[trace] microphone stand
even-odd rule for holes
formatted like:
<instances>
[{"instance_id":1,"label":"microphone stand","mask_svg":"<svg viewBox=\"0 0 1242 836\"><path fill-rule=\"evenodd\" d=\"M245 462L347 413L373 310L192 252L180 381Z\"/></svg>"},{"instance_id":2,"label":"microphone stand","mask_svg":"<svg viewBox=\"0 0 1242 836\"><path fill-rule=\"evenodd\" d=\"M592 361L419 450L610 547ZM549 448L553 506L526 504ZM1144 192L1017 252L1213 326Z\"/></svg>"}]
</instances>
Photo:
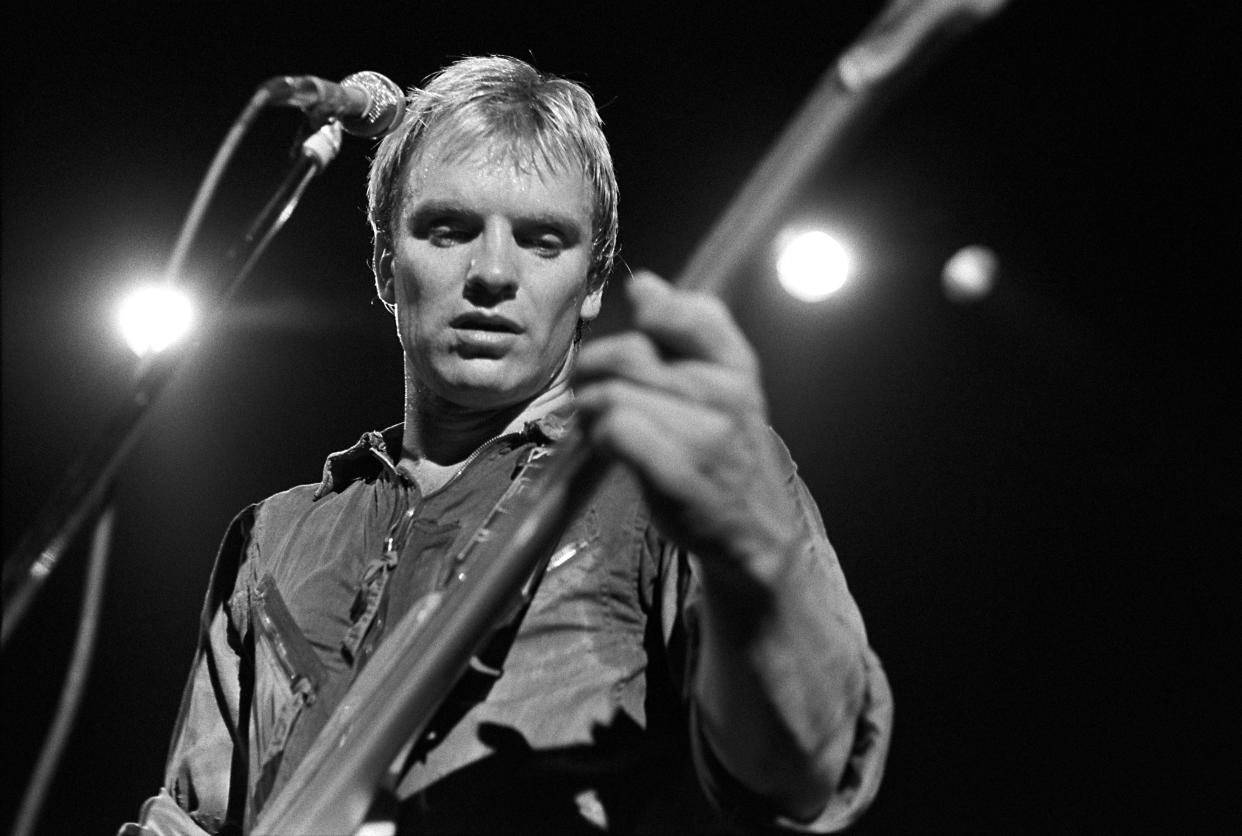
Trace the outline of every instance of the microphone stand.
<instances>
[{"instance_id":1,"label":"microphone stand","mask_svg":"<svg viewBox=\"0 0 1242 836\"><path fill-rule=\"evenodd\" d=\"M4 648L47 577L55 569L84 522L98 511L119 468L145 430L154 405L171 380L184 370L195 353L223 323L230 304L264 250L291 215L310 181L332 161L340 147L341 131L339 123L330 120L307 138L272 197L251 223L241 240L227 252L221 272L232 276L196 341L180 349L172 349L145 357L138 366L128 396L105 423L99 437L71 463L62 482L3 565L3 620L0 632L0 649Z\"/></svg>"}]
</instances>

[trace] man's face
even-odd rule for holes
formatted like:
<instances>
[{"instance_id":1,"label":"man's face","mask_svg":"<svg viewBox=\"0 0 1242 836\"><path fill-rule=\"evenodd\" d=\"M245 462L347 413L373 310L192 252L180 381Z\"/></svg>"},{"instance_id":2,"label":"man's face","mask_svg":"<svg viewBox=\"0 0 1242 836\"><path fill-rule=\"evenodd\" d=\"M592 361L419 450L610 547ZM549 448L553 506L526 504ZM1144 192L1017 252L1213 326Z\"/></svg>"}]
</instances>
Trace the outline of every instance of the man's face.
<instances>
[{"instance_id":1,"label":"man's face","mask_svg":"<svg viewBox=\"0 0 1242 836\"><path fill-rule=\"evenodd\" d=\"M591 191L581 171L520 171L509 158L486 147L447 161L434 143L407 169L391 241L380 239L375 256L380 297L396 306L399 336L406 356L406 368L416 384L458 406L482 409L499 408L531 399L547 386L567 357L579 319L590 320L598 314L603 289L589 290L586 279L591 260L592 218Z\"/></svg>"}]
</instances>

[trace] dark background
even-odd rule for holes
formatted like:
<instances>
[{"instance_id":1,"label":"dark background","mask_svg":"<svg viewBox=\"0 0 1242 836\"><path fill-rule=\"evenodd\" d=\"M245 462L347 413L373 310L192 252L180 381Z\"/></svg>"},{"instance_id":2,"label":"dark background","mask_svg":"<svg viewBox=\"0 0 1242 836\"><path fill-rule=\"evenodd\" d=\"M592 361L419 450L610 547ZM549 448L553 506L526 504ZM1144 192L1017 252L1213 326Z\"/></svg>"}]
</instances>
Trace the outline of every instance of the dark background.
<instances>
[{"instance_id":1,"label":"dark background","mask_svg":"<svg viewBox=\"0 0 1242 836\"><path fill-rule=\"evenodd\" d=\"M834 168L809 181L790 216L830 221L858 249L862 271L839 297L809 308L785 298L758 255L734 306L764 361L773 417L817 498L897 695L897 726L884 789L857 832L1213 831L1238 820L1236 559L1240 556L1236 374L1239 330L1236 113L1237 33L1206 4L1041 3L1025 0L955 47L875 122ZM876 2L699 5L198 4L8 4L4 13L3 212L3 541L7 553L124 390L132 362L112 327L112 306L132 280L163 265L213 151L257 84L275 74L343 75L373 68L408 86L459 54L509 53L587 83L603 107L622 185L622 251L628 263L673 275L826 67L879 8ZM390 318L372 298L362 186L370 144L351 138L263 260L222 335L171 389L117 482L118 521L100 637L85 703L45 811L43 833L109 833L157 789L215 546L232 515L247 503L295 483L317 481L324 454L401 418L400 358ZM81 548L54 575L3 657L4 820L10 822L63 680L84 573ZM261 117L230 171L191 263L195 288L277 181L302 117L278 110ZM1003 265L995 294L971 306L947 302L938 280L945 259L968 243L994 247Z\"/></svg>"}]
</instances>

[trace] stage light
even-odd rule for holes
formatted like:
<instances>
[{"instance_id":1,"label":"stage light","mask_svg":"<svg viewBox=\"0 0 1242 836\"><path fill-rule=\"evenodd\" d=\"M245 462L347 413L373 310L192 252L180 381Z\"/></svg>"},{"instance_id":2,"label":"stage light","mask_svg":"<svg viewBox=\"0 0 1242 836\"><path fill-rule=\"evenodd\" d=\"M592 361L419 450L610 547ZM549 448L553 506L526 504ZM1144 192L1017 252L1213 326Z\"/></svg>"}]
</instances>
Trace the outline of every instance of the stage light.
<instances>
[{"instance_id":1,"label":"stage light","mask_svg":"<svg viewBox=\"0 0 1242 836\"><path fill-rule=\"evenodd\" d=\"M974 245L961 248L945 263L942 273L942 282L945 295L950 301L960 303L977 301L987 296L994 287L999 266L999 259L991 249L983 246Z\"/></svg>"},{"instance_id":2,"label":"stage light","mask_svg":"<svg viewBox=\"0 0 1242 836\"><path fill-rule=\"evenodd\" d=\"M193 324L193 308L190 298L184 292L166 284L153 284L137 288L120 304L119 323L122 335L133 352L140 357L163 351L186 335Z\"/></svg>"},{"instance_id":3,"label":"stage light","mask_svg":"<svg viewBox=\"0 0 1242 836\"><path fill-rule=\"evenodd\" d=\"M802 301L809 302L822 301L842 288L853 270L853 258L844 245L826 232L819 230L786 233L778 243L777 269L779 282L789 294Z\"/></svg>"}]
</instances>

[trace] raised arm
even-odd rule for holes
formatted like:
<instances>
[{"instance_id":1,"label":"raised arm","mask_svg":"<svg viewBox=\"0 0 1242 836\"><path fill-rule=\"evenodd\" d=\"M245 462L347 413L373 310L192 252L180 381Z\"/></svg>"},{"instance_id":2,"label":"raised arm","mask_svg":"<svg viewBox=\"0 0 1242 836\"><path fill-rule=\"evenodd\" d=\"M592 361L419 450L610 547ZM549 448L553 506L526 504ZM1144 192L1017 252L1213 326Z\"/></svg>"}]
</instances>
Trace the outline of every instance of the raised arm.
<instances>
[{"instance_id":1,"label":"raised arm","mask_svg":"<svg viewBox=\"0 0 1242 836\"><path fill-rule=\"evenodd\" d=\"M661 531L694 554L693 568L701 595L700 641L692 687L698 729L712 758L749 793L757 794L790 821L840 826L856 815L872 796L883 764L891 706L887 687L814 506L768 422L755 354L722 304L712 297L675 290L650 274L638 274L626 286L634 311L635 331L587 344L579 359L575 389L591 441L630 465L642 478Z\"/></svg>"}]
</instances>

